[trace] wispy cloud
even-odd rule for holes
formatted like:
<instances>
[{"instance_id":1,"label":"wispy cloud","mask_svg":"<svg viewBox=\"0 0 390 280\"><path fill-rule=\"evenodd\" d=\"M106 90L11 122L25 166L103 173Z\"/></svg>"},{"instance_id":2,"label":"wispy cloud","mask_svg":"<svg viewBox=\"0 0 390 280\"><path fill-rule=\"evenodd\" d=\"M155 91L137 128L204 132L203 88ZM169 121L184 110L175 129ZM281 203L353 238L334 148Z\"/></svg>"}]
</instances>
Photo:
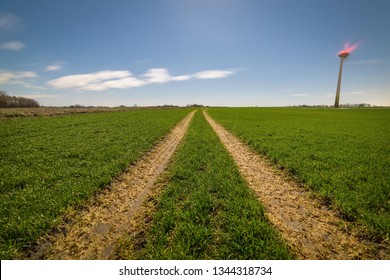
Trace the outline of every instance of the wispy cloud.
<instances>
[{"instance_id":1,"label":"wispy cloud","mask_svg":"<svg viewBox=\"0 0 390 280\"><path fill-rule=\"evenodd\" d=\"M0 49L15 51L18 51L23 49L24 47L25 49L25 44L23 42L19 41L10 41L12 42L8 42L2 43L0 45Z\"/></svg>"},{"instance_id":2,"label":"wispy cloud","mask_svg":"<svg viewBox=\"0 0 390 280\"><path fill-rule=\"evenodd\" d=\"M112 88L120 89L129 88L142 86L146 83L133 77L129 76L129 77L105 81L100 83L95 83L87 85L81 88L81 89L85 90L94 91L100 91Z\"/></svg>"},{"instance_id":3,"label":"wispy cloud","mask_svg":"<svg viewBox=\"0 0 390 280\"><path fill-rule=\"evenodd\" d=\"M166 68L152 68L138 78L133 76L132 73L126 70L118 71L113 71L109 70L86 74L70 75L47 81L47 84L54 88L73 88L90 91L100 91L112 88L120 88L122 89L142 86L155 83L159 84L166 83L173 81L185 81L193 78L198 79L214 79L228 77L236 72L232 70L210 70L198 72L190 75L186 75L172 76Z\"/></svg>"},{"instance_id":4,"label":"wispy cloud","mask_svg":"<svg viewBox=\"0 0 390 280\"><path fill-rule=\"evenodd\" d=\"M173 76L172 77L167 68L153 68L148 70L146 74L142 75L142 76L146 78L145 80L145 84L158 83L166 83L172 81L183 81L191 79L191 75L187 75Z\"/></svg>"},{"instance_id":5,"label":"wispy cloud","mask_svg":"<svg viewBox=\"0 0 390 280\"><path fill-rule=\"evenodd\" d=\"M103 85L108 81L118 81L118 79L129 78L132 74L128 71L112 71L109 70L105 71L101 71L93 73L87 74L70 75L61 77L53 80L48 81L47 84L55 88L76 88L88 90L101 90L105 89Z\"/></svg>"},{"instance_id":6,"label":"wispy cloud","mask_svg":"<svg viewBox=\"0 0 390 280\"><path fill-rule=\"evenodd\" d=\"M201 79L213 79L224 78L233 75L235 72L231 70L207 70L205 71L201 71L194 74L192 75L196 78Z\"/></svg>"},{"instance_id":7,"label":"wispy cloud","mask_svg":"<svg viewBox=\"0 0 390 280\"><path fill-rule=\"evenodd\" d=\"M36 99L34 98L55 98L60 96L58 95L46 94L42 94L38 93L37 94L25 95L20 95L23 97Z\"/></svg>"},{"instance_id":8,"label":"wispy cloud","mask_svg":"<svg viewBox=\"0 0 390 280\"><path fill-rule=\"evenodd\" d=\"M170 81L171 79L171 77L168 70L165 68L151 68L153 69L149 69L147 73L142 76L146 77L146 83L165 83Z\"/></svg>"},{"instance_id":9,"label":"wispy cloud","mask_svg":"<svg viewBox=\"0 0 390 280\"><path fill-rule=\"evenodd\" d=\"M174 81L183 81L191 79L191 75L183 75L179 76L175 76L171 77L171 80Z\"/></svg>"},{"instance_id":10,"label":"wispy cloud","mask_svg":"<svg viewBox=\"0 0 390 280\"><path fill-rule=\"evenodd\" d=\"M1 70L0 68L0 84L24 84L26 79L34 78L39 76L34 72L32 71L13 71Z\"/></svg>"},{"instance_id":11,"label":"wispy cloud","mask_svg":"<svg viewBox=\"0 0 390 280\"><path fill-rule=\"evenodd\" d=\"M52 64L54 65L49 65L44 69L47 71L56 71L61 69L63 67L59 64Z\"/></svg>"},{"instance_id":12,"label":"wispy cloud","mask_svg":"<svg viewBox=\"0 0 390 280\"><path fill-rule=\"evenodd\" d=\"M21 21L20 18L13 14L7 13L1 13L0 11L0 30L9 30L20 24Z\"/></svg>"}]
</instances>

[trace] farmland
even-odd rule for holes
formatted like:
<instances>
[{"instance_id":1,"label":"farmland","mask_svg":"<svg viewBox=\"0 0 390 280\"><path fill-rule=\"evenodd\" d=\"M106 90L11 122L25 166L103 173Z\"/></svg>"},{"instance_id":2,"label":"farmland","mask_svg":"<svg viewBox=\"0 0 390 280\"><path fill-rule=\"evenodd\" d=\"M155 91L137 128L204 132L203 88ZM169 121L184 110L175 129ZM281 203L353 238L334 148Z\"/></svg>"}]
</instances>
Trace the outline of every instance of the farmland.
<instances>
[{"instance_id":1,"label":"farmland","mask_svg":"<svg viewBox=\"0 0 390 280\"><path fill-rule=\"evenodd\" d=\"M268 157L274 164L287 171L300 182L312 189L314 195L318 195L329 206L341 211L342 218L362 226L362 235L368 234L371 239L388 239L390 230L390 111L386 109L353 109L343 110L321 109L276 108L213 108L208 110L209 114L229 130L239 137L256 151Z\"/></svg>"},{"instance_id":2,"label":"farmland","mask_svg":"<svg viewBox=\"0 0 390 280\"><path fill-rule=\"evenodd\" d=\"M116 107L112 108L104 107L80 107L74 106L76 107L61 107L63 108L55 107L47 107L25 108L0 108L0 119L19 118L38 116L48 116L65 115L85 113L102 112L112 112L134 110L138 109L135 107Z\"/></svg>"},{"instance_id":3,"label":"farmland","mask_svg":"<svg viewBox=\"0 0 390 280\"><path fill-rule=\"evenodd\" d=\"M122 258L153 259L289 259L291 255L275 230L265 217L264 210L259 202L247 187L232 159L222 145L210 126L209 126L199 110L195 116L185 138L165 176L164 189L158 200L158 206L144 240L144 244L137 244L138 250L133 247L122 247Z\"/></svg>"},{"instance_id":4,"label":"farmland","mask_svg":"<svg viewBox=\"0 0 390 280\"><path fill-rule=\"evenodd\" d=\"M58 253L68 249L69 256L84 258L100 255L71 251L75 248L89 248L89 234L106 234L110 221L118 226L116 234L94 239L118 243L114 255L105 255L121 259L266 259L315 258L382 258L387 254L378 253L372 252L338 254L333 248L331 254L308 254L299 249L299 229L322 213L336 213L345 223L332 220L330 229L316 239L333 242L332 232L340 230L345 234L358 231L357 247L361 239L379 244L388 241L390 229L390 126L390 111L386 109L350 109L346 110L295 108L207 108L208 115L244 142L236 145L249 146L253 155L247 158L249 175L245 175L237 159L222 140L220 134L216 135L199 108L190 122L192 109L182 109L137 110L44 117L10 118L0 120L0 225L1 259L23 257L41 237L62 229L55 228L67 219L66 213L72 210L79 213L79 221L83 221L81 208L86 214L79 231L73 222L66 225L77 229L73 233L67 232L71 250L58 238ZM285 217L276 224L272 215L278 212L285 216L293 212L283 212L284 204L292 206L298 198L288 201L289 189L284 187L287 179L295 182L295 196L306 196L295 216ZM297 245L291 246L291 240L281 229L289 218L298 239ZM181 126L181 137L172 136L172 128L187 115L187 124ZM272 198L266 204L258 194L265 189L271 192ZM135 173L117 181L129 166L134 167ZM267 182L256 176L263 172L269 177ZM267 164L278 172L261 170ZM250 162L256 159L267 163L255 165ZM160 156L170 146L170 155ZM255 182L260 190L253 189L251 180ZM103 189L112 197L105 200ZM90 220L94 220L89 229L84 229ZM167 163L154 164L158 159ZM77 245L82 238L85 245ZM145 169L140 162L150 165ZM105 217L101 221L92 217ZM317 206L321 211L313 213ZM91 197L102 197L95 201ZM110 207L116 211L105 211ZM354 228L344 230L342 226ZM305 190L310 189L308 198ZM127 227L120 225L124 220ZM88 233L81 237L83 231Z\"/></svg>"},{"instance_id":5,"label":"farmland","mask_svg":"<svg viewBox=\"0 0 390 280\"><path fill-rule=\"evenodd\" d=\"M156 143L169 131L171 127L188 113L189 109L177 109L173 110L140 110L136 111L81 114L64 116L1 120L0 125L0 212L0 227L1 259L9 258L23 248L28 248L41 235L53 227L59 222L61 214L71 206L80 205L89 197L108 183L129 165L134 162Z\"/></svg>"}]
</instances>

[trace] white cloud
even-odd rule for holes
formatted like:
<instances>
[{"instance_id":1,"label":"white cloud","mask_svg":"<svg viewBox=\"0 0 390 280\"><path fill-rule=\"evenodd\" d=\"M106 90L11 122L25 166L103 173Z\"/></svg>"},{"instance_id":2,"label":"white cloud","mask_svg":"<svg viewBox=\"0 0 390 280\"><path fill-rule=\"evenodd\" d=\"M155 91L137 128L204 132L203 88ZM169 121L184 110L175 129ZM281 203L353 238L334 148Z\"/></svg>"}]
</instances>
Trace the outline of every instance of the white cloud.
<instances>
[{"instance_id":1,"label":"white cloud","mask_svg":"<svg viewBox=\"0 0 390 280\"><path fill-rule=\"evenodd\" d=\"M174 81L183 81L191 79L191 75L183 75L179 76L175 76L171 77L171 80Z\"/></svg>"},{"instance_id":2,"label":"white cloud","mask_svg":"<svg viewBox=\"0 0 390 280\"><path fill-rule=\"evenodd\" d=\"M8 14L0 13L0 30L7 30L11 29L19 24L21 20L20 19L20 18L12 14Z\"/></svg>"},{"instance_id":3,"label":"white cloud","mask_svg":"<svg viewBox=\"0 0 390 280\"><path fill-rule=\"evenodd\" d=\"M86 74L70 75L47 81L48 85L54 88L74 88L82 90L95 91L100 91L112 88L122 89L143 86L149 84L157 83L161 84L173 81L182 81L189 80L193 78L204 79L214 79L228 77L236 72L232 70L211 70L203 71L190 75L171 76L167 68L152 68L138 78L133 76L128 70L120 71L113 71L109 70Z\"/></svg>"},{"instance_id":4,"label":"white cloud","mask_svg":"<svg viewBox=\"0 0 390 280\"><path fill-rule=\"evenodd\" d=\"M171 77L168 70L165 68L151 68L153 69L149 69L147 73L143 75L143 76L147 78L146 81L148 83L165 83L170 81L171 79Z\"/></svg>"},{"instance_id":5,"label":"white cloud","mask_svg":"<svg viewBox=\"0 0 390 280\"><path fill-rule=\"evenodd\" d=\"M93 86L103 82L107 80L117 79L129 77L132 75L129 71L112 71L108 70L106 71L102 71L89 74L85 74L71 75L65 76L55 79L48 81L47 84L55 88L84 88L90 86L93 88ZM95 89L86 89L89 90L97 90Z\"/></svg>"},{"instance_id":6,"label":"white cloud","mask_svg":"<svg viewBox=\"0 0 390 280\"><path fill-rule=\"evenodd\" d=\"M49 65L44 69L47 71L54 71L59 70L63 67L59 64L52 64L54 65Z\"/></svg>"},{"instance_id":7,"label":"white cloud","mask_svg":"<svg viewBox=\"0 0 390 280\"><path fill-rule=\"evenodd\" d=\"M147 73L143 75L143 76L147 78L145 82L148 83L165 83L171 81L183 81L191 79L191 75L189 75L171 76L169 72L166 68L151 68L153 69L149 69Z\"/></svg>"},{"instance_id":8,"label":"white cloud","mask_svg":"<svg viewBox=\"0 0 390 280\"><path fill-rule=\"evenodd\" d=\"M200 79L214 79L227 77L234 74L236 72L229 70L207 70L205 71L198 72L192 75L195 76L193 77Z\"/></svg>"},{"instance_id":9,"label":"white cloud","mask_svg":"<svg viewBox=\"0 0 390 280\"><path fill-rule=\"evenodd\" d=\"M0 49L16 51L18 51L24 48L25 48L25 44L23 42L17 41L12 41L10 42L1 43L0 45Z\"/></svg>"},{"instance_id":10,"label":"white cloud","mask_svg":"<svg viewBox=\"0 0 390 280\"><path fill-rule=\"evenodd\" d=\"M103 85L107 86L107 88L122 88L137 87L145 85L145 82L134 77L127 77L125 78L124 78L116 80L112 80L104 82Z\"/></svg>"},{"instance_id":11,"label":"white cloud","mask_svg":"<svg viewBox=\"0 0 390 280\"><path fill-rule=\"evenodd\" d=\"M38 77L38 76L35 72L31 71L20 71L12 72L14 71L1 70L0 68L0 84L17 84L24 83L24 80L30 78Z\"/></svg>"},{"instance_id":12,"label":"white cloud","mask_svg":"<svg viewBox=\"0 0 390 280\"><path fill-rule=\"evenodd\" d=\"M133 77L125 77L127 78L123 78L115 80L111 80L100 83L91 84L83 87L81 89L85 90L94 91L100 91L105 90L111 88L118 88L120 89L143 86L146 83Z\"/></svg>"}]
</instances>

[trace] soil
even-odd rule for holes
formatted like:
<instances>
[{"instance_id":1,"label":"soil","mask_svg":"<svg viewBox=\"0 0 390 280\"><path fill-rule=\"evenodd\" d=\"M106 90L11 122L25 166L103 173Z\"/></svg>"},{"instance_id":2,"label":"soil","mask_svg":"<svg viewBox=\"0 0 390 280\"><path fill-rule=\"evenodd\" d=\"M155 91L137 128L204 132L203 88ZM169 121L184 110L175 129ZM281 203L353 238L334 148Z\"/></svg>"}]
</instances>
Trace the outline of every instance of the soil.
<instances>
[{"instance_id":1,"label":"soil","mask_svg":"<svg viewBox=\"0 0 390 280\"><path fill-rule=\"evenodd\" d=\"M167 106L160 106L138 107L127 107L123 106L117 107L85 107L81 106L69 107L46 107L24 108L0 108L0 120L5 119L19 118L30 117L41 117L56 116L65 115L80 114L93 113L112 112L129 111L138 110L143 109L141 110L165 109L178 108L174 106L165 105Z\"/></svg>"},{"instance_id":2,"label":"soil","mask_svg":"<svg viewBox=\"0 0 390 280\"><path fill-rule=\"evenodd\" d=\"M326 207L321 201L317 199L304 187L300 185L279 170L265 158L254 152L237 138L212 119L205 111L205 117L235 161L243 177L265 208L269 220L276 226L283 238L293 251L298 259L389 259L390 255L386 246L375 244L357 237L357 231L340 218L337 212Z\"/></svg>"},{"instance_id":3,"label":"soil","mask_svg":"<svg viewBox=\"0 0 390 280\"><path fill-rule=\"evenodd\" d=\"M39 241L35 249L27 258L33 259L106 259L112 259L118 240L132 230L132 225L136 217L136 213L140 208L155 183L168 164L170 159L184 136L195 112L191 112L156 146L136 163L130 167L98 195L87 204L82 212L70 213L63 218L63 223L57 230L56 234L49 235Z\"/></svg>"}]
</instances>

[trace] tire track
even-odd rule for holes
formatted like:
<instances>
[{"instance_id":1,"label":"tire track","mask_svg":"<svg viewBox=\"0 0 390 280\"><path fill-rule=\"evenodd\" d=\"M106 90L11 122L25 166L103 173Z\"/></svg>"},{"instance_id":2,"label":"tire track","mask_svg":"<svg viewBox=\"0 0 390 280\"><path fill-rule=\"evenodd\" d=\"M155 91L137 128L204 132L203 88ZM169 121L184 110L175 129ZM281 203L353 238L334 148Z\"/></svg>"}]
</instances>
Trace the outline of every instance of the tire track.
<instances>
[{"instance_id":1,"label":"tire track","mask_svg":"<svg viewBox=\"0 0 390 280\"><path fill-rule=\"evenodd\" d=\"M325 207L319 202L309 196L309 192L294 182L281 175L275 167L260 156L252 151L238 139L211 118L207 113L203 111L205 117L236 162L242 175L246 180L264 206L269 219L278 229L283 237L293 250L298 258L303 259L383 259L390 258L385 248L374 248L380 245L360 240L351 233L347 233L342 227L344 223L335 213Z\"/></svg>"},{"instance_id":2,"label":"tire track","mask_svg":"<svg viewBox=\"0 0 390 280\"><path fill-rule=\"evenodd\" d=\"M171 131L160 143L126 171L105 190L88 204L82 213L70 218L71 223L68 223L59 230L63 232L56 235L46 237L30 257L34 259L110 259L115 249L118 238L125 234L131 227L136 212L141 206L151 189L153 185L166 167L169 161L186 132L195 111L190 113L178 124Z\"/></svg>"}]
</instances>

